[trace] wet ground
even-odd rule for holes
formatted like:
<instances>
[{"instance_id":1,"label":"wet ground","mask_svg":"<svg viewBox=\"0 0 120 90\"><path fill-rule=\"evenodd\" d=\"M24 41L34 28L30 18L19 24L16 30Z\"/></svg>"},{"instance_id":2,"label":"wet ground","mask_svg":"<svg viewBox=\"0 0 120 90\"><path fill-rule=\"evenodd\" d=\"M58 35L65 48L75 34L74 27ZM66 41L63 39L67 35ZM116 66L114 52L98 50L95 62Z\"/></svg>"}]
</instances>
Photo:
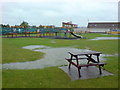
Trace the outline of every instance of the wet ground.
<instances>
[{"instance_id":1,"label":"wet ground","mask_svg":"<svg viewBox=\"0 0 120 90\"><path fill-rule=\"evenodd\" d=\"M120 37L97 37L94 39L89 39L92 40L109 40L120 39Z\"/></svg>"},{"instance_id":2,"label":"wet ground","mask_svg":"<svg viewBox=\"0 0 120 90\"><path fill-rule=\"evenodd\" d=\"M48 67L55 66L67 65L69 63L64 59L66 58L70 58L70 54L69 56L68 52L72 52L76 51L81 52L88 51L90 50L82 49L78 49L69 47L57 48L53 48L42 45L32 45L23 47L25 49L29 49L31 50L45 53L44 58L43 58L39 60L24 62L8 63L2 65L2 68L5 69L35 69ZM100 60L104 60L106 59L102 57L107 56L109 55L107 55L101 54L100 59ZM81 63L87 63L87 60L82 60ZM94 56L93 58L95 58Z\"/></svg>"},{"instance_id":3,"label":"wet ground","mask_svg":"<svg viewBox=\"0 0 120 90\"><path fill-rule=\"evenodd\" d=\"M102 74L99 74L99 68L95 66L83 67L80 69L81 76L79 79L78 71L76 67L72 65L70 70L69 71L68 66L66 66L58 67L61 69L69 76L71 80L76 80L87 79L98 78L99 76L99 78L104 76L113 75L113 74L107 71L102 69Z\"/></svg>"}]
</instances>

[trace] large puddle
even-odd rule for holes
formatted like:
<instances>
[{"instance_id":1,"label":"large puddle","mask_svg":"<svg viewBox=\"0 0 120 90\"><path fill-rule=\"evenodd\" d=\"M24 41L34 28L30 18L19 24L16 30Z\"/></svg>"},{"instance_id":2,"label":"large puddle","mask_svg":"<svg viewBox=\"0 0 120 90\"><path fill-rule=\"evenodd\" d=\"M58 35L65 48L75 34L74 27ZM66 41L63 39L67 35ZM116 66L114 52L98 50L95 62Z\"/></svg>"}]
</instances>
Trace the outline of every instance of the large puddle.
<instances>
[{"instance_id":1,"label":"large puddle","mask_svg":"<svg viewBox=\"0 0 120 90\"><path fill-rule=\"evenodd\" d=\"M30 46L26 46L22 48L26 49L30 49L31 50L45 53L45 54L44 58L40 59L41 60L31 61L25 62L9 63L3 64L2 67L4 69L35 69L48 67L55 66L66 65L69 63L64 59L66 58L70 58L70 54L69 56L68 52L77 52L75 51L81 52L88 51L90 50L83 49L79 49L67 47L61 48L53 48L41 45L32 45ZM102 54L101 53L100 60L106 60L102 57L105 56L107 56ZM82 60L81 63L87 63L87 60ZM93 58L95 58L94 56Z\"/></svg>"},{"instance_id":2,"label":"large puddle","mask_svg":"<svg viewBox=\"0 0 120 90\"><path fill-rule=\"evenodd\" d=\"M120 39L120 37L97 37L94 39L89 39L92 40L109 40Z\"/></svg>"}]
</instances>

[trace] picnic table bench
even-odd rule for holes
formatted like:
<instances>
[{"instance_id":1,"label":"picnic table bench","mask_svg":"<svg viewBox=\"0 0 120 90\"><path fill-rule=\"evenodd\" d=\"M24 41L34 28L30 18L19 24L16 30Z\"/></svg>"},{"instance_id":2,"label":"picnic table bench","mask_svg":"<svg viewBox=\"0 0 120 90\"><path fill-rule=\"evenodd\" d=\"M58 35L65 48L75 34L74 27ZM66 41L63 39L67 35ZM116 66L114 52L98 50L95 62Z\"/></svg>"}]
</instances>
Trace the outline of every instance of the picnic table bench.
<instances>
[{"instance_id":1,"label":"picnic table bench","mask_svg":"<svg viewBox=\"0 0 120 90\"><path fill-rule=\"evenodd\" d=\"M67 52L70 54L70 58L69 59L65 58L69 63L69 70L71 66L71 64L75 66L78 70L79 77L81 77L80 71L81 67L85 67L94 66L98 66L99 68L99 74L102 74L101 65L102 67L107 63L101 62L100 63L99 58L100 54L103 54L101 52L91 51L87 51L83 52ZM81 59L87 60L87 64L81 64L80 65L79 60L83 60ZM96 56L97 59L96 60L91 56ZM72 61L75 60L76 60L76 63ZM81 56L85 56L86 57L81 57ZM93 63L90 63L91 62Z\"/></svg>"}]
</instances>

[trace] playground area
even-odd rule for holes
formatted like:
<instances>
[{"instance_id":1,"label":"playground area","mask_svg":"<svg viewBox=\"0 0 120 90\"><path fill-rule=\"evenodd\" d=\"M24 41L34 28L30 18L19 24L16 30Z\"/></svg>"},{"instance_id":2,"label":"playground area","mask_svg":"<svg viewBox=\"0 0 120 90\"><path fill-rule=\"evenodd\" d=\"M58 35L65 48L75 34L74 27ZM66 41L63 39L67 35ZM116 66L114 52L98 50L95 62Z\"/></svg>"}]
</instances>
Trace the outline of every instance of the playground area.
<instances>
[{"instance_id":1,"label":"playground area","mask_svg":"<svg viewBox=\"0 0 120 90\"><path fill-rule=\"evenodd\" d=\"M1 32L2 37L5 38L22 38L26 37L41 38L48 38L63 39L70 39L83 38L82 36L78 35L75 34L74 28L76 28L75 24L67 23L68 24L64 23L66 24L61 27L49 26L43 26L41 25L37 27L38 26L22 26L24 25L12 26L2 25L1 28L2 31Z\"/></svg>"}]
</instances>

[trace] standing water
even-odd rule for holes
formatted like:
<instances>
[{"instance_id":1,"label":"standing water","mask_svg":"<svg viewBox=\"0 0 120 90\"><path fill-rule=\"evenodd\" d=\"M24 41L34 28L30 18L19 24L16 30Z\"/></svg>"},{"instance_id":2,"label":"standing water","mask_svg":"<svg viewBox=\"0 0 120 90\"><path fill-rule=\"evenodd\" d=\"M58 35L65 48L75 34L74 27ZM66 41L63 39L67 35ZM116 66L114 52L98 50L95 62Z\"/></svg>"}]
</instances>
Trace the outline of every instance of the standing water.
<instances>
[{"instance_id":1,"label":"standing water","mask_svg":"<svg viewBox=\"0 0 120 90\"><path fill-rule=\"evenodd\" d=\"M111 40L116 39L120 39L120 37L97 37L94 39L89 39L92 40Z\"/></svg>"},{"instance_id":2,"label":"standing water","mask_svg":"<svg viewBox=\"0 0 120 90\"><path fill-rule=\"evenodd\" d=\"M66 58L70 58L70 54L69 56L68 52L77 52L75 51L81 52L88 51L90 50L83 49L79 49L67 47L59 48L53 48L41 45L32 45L30 46L26 46L22 48L26 49L30 49L31 50L45 53L45 54L44 58L43 58L39 60L32 61L22 62L10 63L2 64L2 68L5 69L35 69L48 67L55 66L66 65L69 63L64 59ZM100 57L100 60L104 60L103 56L106 56L102 54ZM87 63L87 60L82 60L81 64L82 63ZM94 56L93 58L95 58Z\"/></svg>"}]
</instances>

